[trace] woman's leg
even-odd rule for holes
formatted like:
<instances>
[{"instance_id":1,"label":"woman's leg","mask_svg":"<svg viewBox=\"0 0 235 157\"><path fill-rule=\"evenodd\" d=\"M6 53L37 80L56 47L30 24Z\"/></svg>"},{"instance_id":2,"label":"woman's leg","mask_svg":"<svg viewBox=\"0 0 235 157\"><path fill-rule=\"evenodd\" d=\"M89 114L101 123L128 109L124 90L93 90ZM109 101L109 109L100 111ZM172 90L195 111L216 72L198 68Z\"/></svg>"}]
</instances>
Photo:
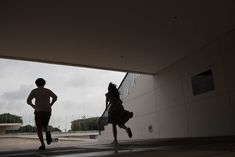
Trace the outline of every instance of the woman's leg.
<instances>
[{"instance_id":1,"label":"woman's leg","mask_svg":"<svg viewBox=\"0 0 235 157\"><path fill-rule=\"evenodd\" d=\"M117 138L117 131L116 124L112 124L113 130L113 135L114 139L113 143L116 144L118 143Z\"/></svg>"},{"instance_id":2,"label":"woman's leg","mask_svg":"<svg viewBox=\"0 0 235 157\"><path fill-rule=\"evenodd\" d=\"M130 139L132 137L132 133L130 128L129 128L123 124L122 124L118 126L121 127L119 128L125 129Z\"/></svg>"},{"instance_id":3,"label":"woman's leg","mask_svg":"<svg viewBox=\"0 0 235 157\"><path fill-rule=\"evenodd\" d=\"M127 128L124 124L120 124L122 125L119 125L119 127L126 130Z\"/></svg>"}]
</instances>

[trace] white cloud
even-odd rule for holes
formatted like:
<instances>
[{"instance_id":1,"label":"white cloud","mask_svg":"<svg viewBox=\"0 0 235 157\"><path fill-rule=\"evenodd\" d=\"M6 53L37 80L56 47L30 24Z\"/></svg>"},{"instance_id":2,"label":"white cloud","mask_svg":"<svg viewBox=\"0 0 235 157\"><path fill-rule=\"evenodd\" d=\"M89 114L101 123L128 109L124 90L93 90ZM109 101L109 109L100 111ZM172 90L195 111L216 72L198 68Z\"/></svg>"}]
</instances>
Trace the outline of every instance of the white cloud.
<instances>
[{"instance_id":1,"label":"white cloud","mask_svg":"<svg viewBox=\"0 0 235 157\"><path fill-rule=\"evenodd\" d=\"M12 101L25 100L25 99L27 96L29 92L32 88L32 85L20 85L19 89L18 89L14 91L8 91L4 93L1 96L0 94L0 98L6 101Z\"/></svg>"}]
</instances>

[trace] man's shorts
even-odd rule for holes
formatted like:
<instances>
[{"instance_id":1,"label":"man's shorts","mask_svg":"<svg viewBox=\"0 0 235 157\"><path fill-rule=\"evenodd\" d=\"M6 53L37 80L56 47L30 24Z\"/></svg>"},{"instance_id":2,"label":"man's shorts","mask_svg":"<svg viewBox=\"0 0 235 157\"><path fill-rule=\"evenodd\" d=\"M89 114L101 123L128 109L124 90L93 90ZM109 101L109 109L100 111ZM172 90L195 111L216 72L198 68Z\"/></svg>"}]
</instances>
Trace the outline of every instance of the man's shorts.
<instances>
[{"instance_id":1,"label":"man's shorts","mask_svg":"<svg viewBox=\"0 0 235 157\"><path fill-rule=\"evenodd\" d=\"M34 112L35 116L35 121L37 128L44 129L42 128L46 129L49 123L50 118L51 114L51 112L37 111Z\"/></svg>"}]
</instances>

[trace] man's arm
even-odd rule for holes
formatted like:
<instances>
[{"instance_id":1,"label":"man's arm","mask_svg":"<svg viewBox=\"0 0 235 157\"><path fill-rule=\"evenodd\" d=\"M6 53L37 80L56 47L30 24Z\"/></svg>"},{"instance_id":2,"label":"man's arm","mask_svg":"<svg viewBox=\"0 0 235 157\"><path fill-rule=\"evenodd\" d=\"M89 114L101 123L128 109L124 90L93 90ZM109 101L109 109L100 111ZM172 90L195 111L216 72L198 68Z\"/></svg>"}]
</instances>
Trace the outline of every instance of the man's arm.
<instances>
[{"instance_id":1,"label":"man's arm","mask_svg":"<svg viewBox=\"0 0 235 157\"><path fill-rule=\"evenodd\" d=\"M32 102L32 100L34 97L32 93L33 92L31 92L27 99L27 103L34 108L35 108L35 106Z\"/></svg>"},{"instance_id":2,"label":"man's arm","mask_svg":"<svg viewBox=\"0 0 235 157\"><path fill-rule=\"evenodd\" d=\"M52 99L51 104L50 102L51 106L57 101L57 97L52 91L52 96L51 94Z\"/></svg>"}]
</instances>

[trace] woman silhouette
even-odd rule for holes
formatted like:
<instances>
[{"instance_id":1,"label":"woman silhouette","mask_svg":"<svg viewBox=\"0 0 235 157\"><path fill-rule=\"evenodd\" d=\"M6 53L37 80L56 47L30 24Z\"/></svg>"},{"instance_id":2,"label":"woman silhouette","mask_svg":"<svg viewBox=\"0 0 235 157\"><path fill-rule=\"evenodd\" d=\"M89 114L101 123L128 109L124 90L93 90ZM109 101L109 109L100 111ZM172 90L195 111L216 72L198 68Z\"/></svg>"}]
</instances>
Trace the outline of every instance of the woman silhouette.
<instances>
[{"instance_id":1,"label":"woman silhouette","mask_svg":"<svg viewBox=\"0 0 235 157\"><path fill-rule=\"evenodd\" d=\"M106 108L108 108L108 123L112 124L113 129L113 133L114 141L113 140L112 144L118 144L117 135L117 130L116 126L117 124L120 128L125 129L130 139L132 137L132 133L130 128L126 126L125 125L125 124L129 119L133 117L133 113L126 110L124 108L120 99L120 94L115 84L111 83L109 83L108 89L108 93L105 94L106 98Z\"/></svg>"}]
</instances>

